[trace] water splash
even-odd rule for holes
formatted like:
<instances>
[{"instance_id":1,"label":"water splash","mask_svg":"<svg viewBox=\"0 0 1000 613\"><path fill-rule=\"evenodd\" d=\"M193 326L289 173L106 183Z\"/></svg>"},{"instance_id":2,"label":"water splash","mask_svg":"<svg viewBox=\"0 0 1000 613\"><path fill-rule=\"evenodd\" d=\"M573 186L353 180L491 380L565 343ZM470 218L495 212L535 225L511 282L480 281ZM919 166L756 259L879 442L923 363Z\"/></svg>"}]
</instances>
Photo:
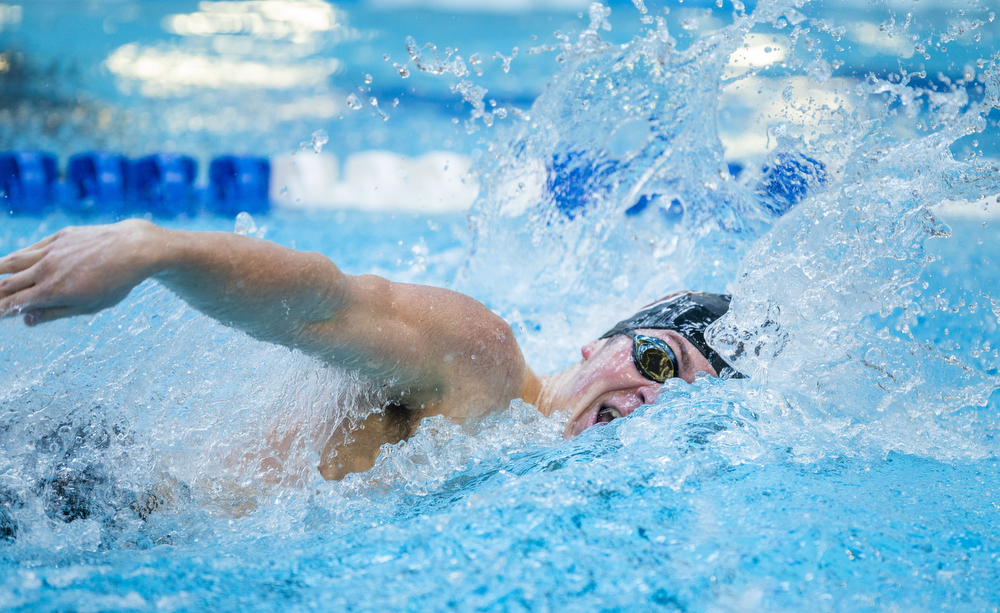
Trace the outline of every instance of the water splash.
<instances>
[{"instance_id":1,"label":"water splash","mask_svg":"<svg viewBox=\"0 0 1000 613\"><path fill-rule=\"evenodd\" d=\"M719 82L729 55L738 47L741 24L694 42L680 52L662 20L643 37L623 46L609 46L597 33L607 23L608 9L594 5L589 26L574 44L567 40L555 47L565 68L533 106L529 116L488 144L479 171L483 187L472 216L476 231L473 250L459 287L473 295L500 295L497 306L518 325L548 319L542 337L561 336L572 328L591 334L610 323L604 311L622 311L637 300L650 300L679 285L723 291L751 237L764 230L773 217L744 187L729 179L713 112L718 106ZM530 358L547 359L529 350Z\"/></svg>"}]
</instances>

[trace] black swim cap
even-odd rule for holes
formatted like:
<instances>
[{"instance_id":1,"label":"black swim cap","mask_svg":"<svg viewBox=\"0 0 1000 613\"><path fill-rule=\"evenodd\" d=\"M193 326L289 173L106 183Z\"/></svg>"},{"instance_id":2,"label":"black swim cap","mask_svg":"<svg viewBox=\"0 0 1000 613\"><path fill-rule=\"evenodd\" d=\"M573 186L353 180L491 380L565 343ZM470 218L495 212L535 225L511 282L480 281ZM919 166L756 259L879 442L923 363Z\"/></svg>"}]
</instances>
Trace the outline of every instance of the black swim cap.
<instances>
[{"instance_id":1,"label":"black swim cap","mask_svg":"<svg viewBox=\"0 0 1000 613\"><path fill-rule=\"evenodd\" d=\"M707 345L704 335L706 328L728 311L732 296L726 295L695 292L685 292L670 296L655 303L627 319L620 322L600 338L605 339L638 329L662 329L676 331L701 351L719 375L723 376L723 369L729 369L732 378L742 378L741 374L730 365L716 352Z\"/></svg>"}]
</instances>

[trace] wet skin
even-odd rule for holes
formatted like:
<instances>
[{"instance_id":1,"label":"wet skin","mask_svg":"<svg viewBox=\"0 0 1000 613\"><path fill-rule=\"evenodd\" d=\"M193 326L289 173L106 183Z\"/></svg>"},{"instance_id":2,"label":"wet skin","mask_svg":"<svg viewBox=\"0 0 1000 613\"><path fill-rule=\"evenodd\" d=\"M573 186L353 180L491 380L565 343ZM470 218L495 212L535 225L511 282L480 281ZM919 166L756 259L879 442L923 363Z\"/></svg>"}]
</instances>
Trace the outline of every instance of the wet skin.
<instances>
[{"instance_id":1,"label":"wet skin","mask_svg":"<svg viewBox=\"0 0 1000 613\"><path fill-rule=\"evenodd\" d=\"M538 377L526 364L509 325L476 300L452 290L393 282L371 275L353 276L342 273L329 259L319 254L294 251L269 242L226 233L172 231L136 219L111 225L67 228L29 247L0 258L0 317L22 316L28 326L73 316L95 313L118 304L138 284L153 277L204 314L261 340L303 351L333 365L361 372L388 391L402 410L376 414L362 430L336 433L324 446L322 473L330 479L371 467L381 445L411 437L420 418L439 414L459 423L504 409L517 397L537 407L541 413L570 412L564 435L568 438L655 401L661 385L641 377L631 358L632 340L625 336L593 341L582 348L582 361L556 374ZM667 341L678 358L678 377L690 383L698 372L717 375L703 355L677 332L661 330L638 331Z\"/></svg>"},{"instance_id":2,"label":"wet skin","mask_svg":"<svg viewBox=\"0 0 1000 613\"><path fill-rule=\"evenodd\" d=\"M612 338L593 341L581 348L582 360L573 366L544 379L543 388L536 405L546 414L554 410L568 411L570 416L564 430L564 438L572 438L590 427L629 415L638 407L655 402L663 385L642 377L632 359L632 340L623 334ZM665 340L673 350L677 359L677 377L689 383L693 382L698 372L718 376L713 367L694 345L675 331L646 329L636 332Z\"/></svg>"}]
</instances>

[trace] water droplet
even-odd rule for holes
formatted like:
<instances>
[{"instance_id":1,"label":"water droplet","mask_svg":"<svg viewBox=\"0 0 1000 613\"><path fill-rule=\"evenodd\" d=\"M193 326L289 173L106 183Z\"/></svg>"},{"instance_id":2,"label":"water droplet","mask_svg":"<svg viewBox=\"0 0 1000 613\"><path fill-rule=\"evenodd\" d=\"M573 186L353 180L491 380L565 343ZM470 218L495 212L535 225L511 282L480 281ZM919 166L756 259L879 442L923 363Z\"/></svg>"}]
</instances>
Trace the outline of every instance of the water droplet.
<instances>
[{"instance_id":1,"label":"water droplet","mask_svg":"<svg viewBox=\"0 0 1000 613\"><path fill-rule=\"evenodd\" d=\"M246 212L240 212L237 216L235 220L234 232L239 235L246 236L257 231L257 227L251 215Z\"/></svg>"},{"instance_id":2,"label":"water droplet","mask_svg":"<svg viewBox=\"0 0 1000 613\"><path fill-rule=\"evenodd\" d=\"M364 81L367 84L371 84L373 81L373 77L369 74L365 74Z\"/></svg>"},{"instance_id":3,"label":"water droplet","mask_svg":"<svg viewBox=\"0 0 1000 613\"><path fill-rule=\"evenodd\" d=\"M325 130L320 129L312 133L310 141L305 141L299 144L301 150L305 150L310 147L318 154L321 152L323 146L330 140Z\"/></svg>"},{"instance_id":4,"label":"water droplet","mask_svg":"<svg viewBox=\"0 0 1000 613\"><path fill-rule=\"evenodd\" d=\"M346 98L346 103L348 107L355 110L360 109L362 105L357 96L353 92Z\"/></svg>"},{"instance_id":5,"label":"water droplet","mask_svg":"<svg viewBox=\"0 0 1000 613\"><path fill-rule=\"evenodd\" d=\"M407 78L410 76L410 72L406 66L398 64L394 62L393 65L397 71L401 78Z\"/></svg>"}]
</instances>

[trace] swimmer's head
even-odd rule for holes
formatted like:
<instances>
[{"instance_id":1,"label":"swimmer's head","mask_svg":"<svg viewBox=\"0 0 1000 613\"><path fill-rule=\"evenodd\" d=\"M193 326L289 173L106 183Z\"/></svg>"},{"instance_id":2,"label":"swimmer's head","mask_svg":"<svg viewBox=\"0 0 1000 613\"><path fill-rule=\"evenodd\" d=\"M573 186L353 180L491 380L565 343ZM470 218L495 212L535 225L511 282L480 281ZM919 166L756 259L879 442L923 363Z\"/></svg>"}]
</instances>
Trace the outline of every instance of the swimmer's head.
<instances>
[{"instance_id":1,"label":"swimmer's head","mask_svg":"<svg viewBox=\"0 0 1000 613\"><path fill-rule=\"evenodd\" d=\"M692 384L697 373L703 372L713 376L740 376L724 359L705 343L704 332L708 326L727 312L731 298L725 295L685 292L663 298L616 325L601 337L582 348L583 360L563 373L554 401L571 411L564 435L569 438L596 424L604 423L629 414L640 406L655 402L662 384L666 379L676 377Z\"/></svg>"}]
</instances>

